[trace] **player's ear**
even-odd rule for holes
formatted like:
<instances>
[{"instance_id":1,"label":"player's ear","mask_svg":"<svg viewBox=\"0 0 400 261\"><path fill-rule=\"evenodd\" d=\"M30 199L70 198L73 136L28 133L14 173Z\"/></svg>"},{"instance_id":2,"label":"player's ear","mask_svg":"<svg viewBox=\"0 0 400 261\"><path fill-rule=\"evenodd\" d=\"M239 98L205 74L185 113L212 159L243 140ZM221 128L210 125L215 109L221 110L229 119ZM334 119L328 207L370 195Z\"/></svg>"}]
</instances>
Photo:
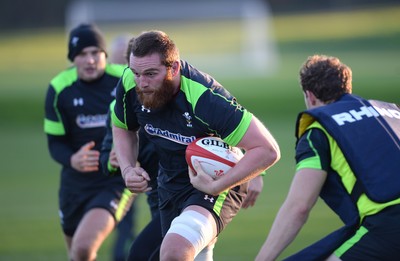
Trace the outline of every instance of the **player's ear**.
<instances>
[{"instance_id":1,"label":"player's ear","mask_svg":"<svg viewBox=\"0 0 400 261\"><path fill-rule=\"evenodd\" d=\"M180 69L180 62L178 61L174 61L172 64L171 69L172 67L172 76L176 76L179 73Z\"/></svg>"},{"instance_id":2,"label":"player's ear","mask_svg":"<svg viewBox=\"0 0 400 261\"><path fill-rule=\"evenodd\" d=\"M315 95L311 91L307 90L305 91L305 95L306 99L310 102L310 104L314 106L315 104L316 106L317 99Z\"/></svg>"}]
</instances>

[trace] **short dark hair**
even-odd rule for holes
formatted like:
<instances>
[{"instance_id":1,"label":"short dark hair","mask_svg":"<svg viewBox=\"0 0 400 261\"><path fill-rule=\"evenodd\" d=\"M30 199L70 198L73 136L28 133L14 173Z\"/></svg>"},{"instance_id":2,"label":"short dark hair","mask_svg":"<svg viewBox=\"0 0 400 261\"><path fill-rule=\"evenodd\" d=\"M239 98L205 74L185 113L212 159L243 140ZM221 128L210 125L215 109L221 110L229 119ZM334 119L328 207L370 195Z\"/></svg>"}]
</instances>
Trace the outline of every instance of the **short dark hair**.
<instances>
[{"instance_id":1,"label":"short dark hair","mask_svg":"<svg viewBox=\"0 0 400 261\"><path fill-rule=\"evenodd\" d=\"M142 33L133 40L130 48L129 55L132 54L137 57L142 57L156 53L160 54L161 63L168 67L172 66L173 62L179 60L179 51L175 43L171 40L167 34L161 31L154 30L152 31L147 31Z\"/></svg>"},{"instance_id":2,"label":"short dark hair","mask_svg":"<svg viewBox=\"0 0 400 261\"><path fill-rule=\"evenodd\" d=\"M128 45L125 56L126 56L126 60L127 60L129 66L130 59L130 55L132 51L133 41L134 43L135 37L133 37L129 40Z\"/></svg>"},{"instance_id":3,"label":"short dark hair","mask_svg":"<svg viewBox=\"0 0 400 261\"><path fill-rule=\"evenodd\" d=\"M350 68L335 57L323 55L314 55L309 57L302 66L300 70L300 81L303 91L311 91L320 101L327 103L332 102L340 98L343 94L352 92L352 72Z\"/></svg>"}]
</instances>

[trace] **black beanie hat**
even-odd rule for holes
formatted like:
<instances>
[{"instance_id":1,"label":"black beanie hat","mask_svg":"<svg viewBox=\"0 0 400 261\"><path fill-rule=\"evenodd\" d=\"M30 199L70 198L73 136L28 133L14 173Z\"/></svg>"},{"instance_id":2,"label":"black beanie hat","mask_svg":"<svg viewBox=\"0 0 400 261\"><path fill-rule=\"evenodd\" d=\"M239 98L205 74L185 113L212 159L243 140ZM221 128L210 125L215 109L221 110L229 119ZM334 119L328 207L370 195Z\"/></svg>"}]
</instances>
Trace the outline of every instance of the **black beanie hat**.
<instances>
[{"instance_id":1,"label":"black beanie hat","mask_svg":"<svg viewBox=\"0 0 400 261\"><path fill-rule=\"evenodd\" d=\"M82 24L70 31L68 46L68 59L72 62L77 55L85 48L91 46L95 46L101 49L106 53L106 44L103 36L99 29L95 25L89 24Z\"/></svg>"}]
</instances>

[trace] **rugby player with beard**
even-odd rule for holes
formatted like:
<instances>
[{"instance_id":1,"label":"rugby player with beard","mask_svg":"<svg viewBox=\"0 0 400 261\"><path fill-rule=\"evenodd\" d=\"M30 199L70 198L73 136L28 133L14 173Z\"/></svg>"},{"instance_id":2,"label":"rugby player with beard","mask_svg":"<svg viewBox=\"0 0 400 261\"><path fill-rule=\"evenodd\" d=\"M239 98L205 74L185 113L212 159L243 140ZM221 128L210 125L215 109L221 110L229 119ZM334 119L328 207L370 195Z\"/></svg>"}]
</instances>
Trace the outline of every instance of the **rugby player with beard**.
<instances>
[{"instance_id":1,"label":"rugby player with beard","mask_svg":"<svg viewBox=\"0 0 400 261\"><path fill-rule=\"evenodd\" d=\"M271 134L255 116L238 103L236 99L219 83L209 75L198 70L188 63L180 59L178 49L168 35L160 31L148 31L141 34L132 42L129 66L125 71L117 87L116 104L112 115L113 127L113 138L118 160L126 186L133 192L138 193L150 191L149 184L150 178L146 170L136 165L138 150L138 142L137 131L142 127L146 136L154 145L160 160L158 182L159 203L163 240L160 251L160 260L212 260L212 248L217 237L238 212L247 195L248 181L254 178L277 162L280 157L279 147ZM188 144L201 137L218 136L231 146L237 146L246 152L243 158L225 175L215 180L203 172L199 166L195 166L196 174L188 168L185 158L185 150Z\"/></svg>"}]
</instances>

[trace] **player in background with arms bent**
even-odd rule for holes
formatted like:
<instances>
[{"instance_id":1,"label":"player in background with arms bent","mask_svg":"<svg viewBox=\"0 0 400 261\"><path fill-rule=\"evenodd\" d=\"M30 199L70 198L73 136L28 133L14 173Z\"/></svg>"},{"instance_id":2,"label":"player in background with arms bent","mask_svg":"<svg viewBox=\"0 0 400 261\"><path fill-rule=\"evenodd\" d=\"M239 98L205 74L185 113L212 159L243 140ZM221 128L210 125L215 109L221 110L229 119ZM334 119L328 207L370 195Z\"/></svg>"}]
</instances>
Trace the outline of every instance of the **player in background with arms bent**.
<instances>
[{"instance_id":1,"label":"player in background with arms bent","mask_svg":"<svg viewBox=\"0 0 400 261\"><path fill-rule=\"evenodd\" d=\"M142 168L145 168L151 179L149 185L153 190L146 192L148 205L149 205L151 216L151 220L135 239L129 240L130 250L128 256L122 251L130 237L123 237L131 234L132 221L130 217L125 216L123 220L118 224L118 238L115 243L113 255L115 260L124 256L123 260L144 261L158 260L159 254L159 249L162 240L161 233L160 218L158 206L157 180L159 159L153 144L148 141L145 135L143 135L143 131L139 131L139 141L138 162ZM115 99L110 105L110 109L108 114L106 123L107 129L106 134L103 140L100 155L100 161L103 173L108 176L122 175L113 145L111 118L111 114L115 104ZM124 58L125 63L129 61L128 56L130 54L129 43L133 42L133 38L127 39L125 35L115 39L112 51L116 56L110 58L110 60L119 63L124 63L119 59ZM120 40L126 40L126 44ZM134 202L136 201L136 194L135 197ZM119 54L124 53L124 55Z\"/></svg>"},{"instance_id":2,"label":"player in background with arms bent","mask_svg":"<svg viewBox=\"0 0 400 261\"><path fill-rule=\"evenodd\" d=\"M121 76L124 66L107 64L106 59L106 48L104 38L96 25L82 24L70 31L68 46L68 58L74 65L61 72L51 80L47 93L45 104L45 111L44 130L47 135L49 152L52 158L62 166L59 193L59 213L70 260L78 261L83 260L96 260L98 250L103 242L123 216L131 204L131 194L125 187L124 181L120 176L108 177L102 174L99 168L99 161L100 147L106 131L106 118L110 103L115 98L115 87Z\"/></svg>"},{"instance_id":3,"label":"player in background with arms bent","mask_svg":"<svg viewBox=\"0 0 400 261\"><path fill-rule=\"evenodd\" d=\"M126 260L128 245L129 247L134 240L136 235L136 226L137 208L134 200L131 207L123 218L118 224L116 228L112 254L113 261L124 261ZM127 65L127 50L129 41L132 37L127 34L121 34L114 38L111 43L108 61L111 63ZM113 160L115 155L114 150L111 150L112 144L112 137L111 126L107 123L107 128L106 137L104 138L100 158L101 165L106 164L101 168L106 175L116 175L115 173L111 173L107 167L112 166L107 164L110 155ZM107 121L109 120L109 114L107 117Z\"/></svg>"},{"instance_id":4,"label":"player in background with arms bent","mask_svg":"<svg viewBox=\"0 0 400 261\"><path fill-rule=\"evenodd\" d=\"M158 190L160 202L161 226L164 237L160 251L160 260L207 260L212 260L212 249L207 248L238 212L246 195L248 181L273 165L280 157L279 148L271 134L257 118L237 103L236 99L212 77L199 71L186 62L180 59L178 49L168 35L160 31L148 31L137 36L132 45L129 66L117 88L117 96L113 116L113 137L119 164L127 187L133 192L145 192L149 190L148 183L150 179L148 174L143 168L136 166L137 150L137 130L142 127L147 137L155 146L160 159L158 182ZM214 180L195 165L197 175L190 174L185 158L185 150L188 144L197 138L211 135L220 136L226 143L245 149L245 155L224 177Z\"/></svg>"},{"instance_id":5,"label":"player in background with arms bent","mask_svg":"<svg viewBox=\"0 0 400 261\"><path fill-rule=\"evenodd\" d=\"M158 170L158 164L159 160L153 144L148 141L142 131L139 131L139 143L138 162L142 168L146 170L150 177L149 185L152 189L146 193L147 197L147 202L150 208L151 220L135 239L129 242L130 248L129 254L122 260L137 261L147 261L158 260L159 254L159 250L162 240L161 233L160 218L158 206L157 180ZM114 100L110 106L110 111L107 120L107 132L102 144L100 155L100 162L102 166L103 173L108 176L122 175L121 173L113 145L113 141L111 123L111 115L115 102ZM136 195L134 195L134 202L137 200Z\"/></svg>"},{"instance_id":6,"label":"player in background with arms bent","mask_svg":"<svg viewBox=\"0 0 400 261\"><path fill-rule=\"evenodd\" d=\"M278 213L267 238L256 258L257 261L275 260L281 253L295 238L306 221L309 214L319 196L323 199L332 210L341 218L345 226L287 259L299 261L304 260L383 261L398 260L400 256L400 175L400 111L398 105L374 100L368 100L352 94L352 70L337 58L320 55L315 55L308 58L300 69L300 80L307 110L299 114L296 129L297 140L296 149L296 172L286 199Z\"/></svg>"}]
</instances>

